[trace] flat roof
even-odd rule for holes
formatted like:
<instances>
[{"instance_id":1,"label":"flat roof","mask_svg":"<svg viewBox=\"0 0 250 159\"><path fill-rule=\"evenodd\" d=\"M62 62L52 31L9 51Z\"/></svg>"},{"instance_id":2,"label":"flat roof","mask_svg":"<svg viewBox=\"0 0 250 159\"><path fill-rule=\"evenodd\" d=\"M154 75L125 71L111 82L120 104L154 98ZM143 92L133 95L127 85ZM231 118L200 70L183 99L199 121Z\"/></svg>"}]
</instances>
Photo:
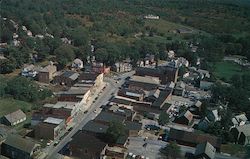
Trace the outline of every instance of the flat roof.
<instances>
[{"instance_id":1,"label":"flat roof","mask_svg":"<svg viewBox=\"0 0 250 159\"><path fill-rule=\"evenodd\" d=\"M61 119L57 118L49 117L45 119L44 122L45 123L54 124L59 125L62 121L63 123L63 119Z\"/></svg>"},{"instance_id":2,"label":"flat roof","mask_svg":"<svg viewBox=\"0 0 250 159\"><path fill-rule=\"evenodd\" d=\"M53 108L58 109L61 108L72 109L79 103L73 102L58 102L55 104L45 104L44 107Z\"/></svg>"},{"instance_id":3,"label":"flat roof","mask_svg":"<svg viewBox=\"0 0 250 159\"><path fill-rule=\"evenodd\" d=\"M137 76L135 75L131 77L130 80L130 81L137 82L146 83L159 85L160 83L159 77L158 79L155 77L145 76L147 77L141 76Z\"/></svg>"}]
</instances>

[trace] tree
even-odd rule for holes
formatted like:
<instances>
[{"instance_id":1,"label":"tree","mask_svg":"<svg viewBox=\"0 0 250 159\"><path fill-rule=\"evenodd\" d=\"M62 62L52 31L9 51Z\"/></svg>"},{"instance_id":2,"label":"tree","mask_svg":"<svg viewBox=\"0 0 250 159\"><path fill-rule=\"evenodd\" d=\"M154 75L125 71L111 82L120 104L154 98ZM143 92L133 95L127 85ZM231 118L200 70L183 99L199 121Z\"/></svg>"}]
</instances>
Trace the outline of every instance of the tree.
<instances>
[{"instance_id":1,"label":"tree","mask_svg":"<svg viewBox=\"0 0 250 159\"><path fill-rule=\"evenodd\" d=\"M181 155L181 153L180 146L175 143L177 142L170 142L169 144L164 147L165 148L160 149L160 152L163 158L168 159L176 159L180 157Z\"/></svg>"},{"instance_id":2,"label":"tree","mask_svg":"<svg viewBox=\"0 0 250 159\"><path fill-rule=\"evenodd\" d=\"M164 125L168 123L169 121L169 115L165 112L161 112L159 116L159 118L158 122L160 125Z\"/></svg>"},{"instance_id":3,"label":"tree","mask_svg":"<svg viewBox=\"0 0 250 159\"><path fill-rule=\"evenodd\" d=\"M75 54L72 46L66 45L61 45L61 46L57 48L54 52L54 53L56 56L57 61L59 64L63 66L68 65L66 64L70 62L75 58Z\"/></svg>"},{"instance_id":4,"label":"tree","mask_svg":"<svg viewBox=\"0 0 250 159\"><path fill-rule=\"evenodd\" d=\"M51 91L50 91L46 89L39 90L39 87L32 81L24 77L18 76L19 77L15 77L7 82L7 85L4 90L5 90L5 93L13 96L13 98L24 101L31 102L37 101L39 99L43 99L52 95Z\"/></svg>"},{"instance_id":5,"label":"tree","mask_svg":"<svg viewBox=\"0 0 250 159\"><path fill-rule=\"evenodd\" d=\"M71 34L71 39L72 37L75 46L80 46L89 44L88 43L88 35L86 29L82 27L77 27L79 28L74 29Z\"/></svg>"},{"instance_id":6,"label":"tree","mask_svg":"<svg viewBox=\"0 0 250 159\"><path fill-rule=\"evenodd\" d=\"M13 72L16 68L16 63L15 59L14 59L10 57L10 59L5 60L1 60L0 63L0 73L4 74Z\"/></svg>"},{"instance_id":7,"label":"tree","mask_svg":"<svg viewBox=\"0 0 250 159\"><path fill-rule=\"evenodd\" d=\"M114 121L110 123L109 128L108 127L105 137L106 135L106 138L107 142L114 143L116 142L118 138L125 135L125 128L123 124L120 122Z\"/></svg>"}]
</instances>

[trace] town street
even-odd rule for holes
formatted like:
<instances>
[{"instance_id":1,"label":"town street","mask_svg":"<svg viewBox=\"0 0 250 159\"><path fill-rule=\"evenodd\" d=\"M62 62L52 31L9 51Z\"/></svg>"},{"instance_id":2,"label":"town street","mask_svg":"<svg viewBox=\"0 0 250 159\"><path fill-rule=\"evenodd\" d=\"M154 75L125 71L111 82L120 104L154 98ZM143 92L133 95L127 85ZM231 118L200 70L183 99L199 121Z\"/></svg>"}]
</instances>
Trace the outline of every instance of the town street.
<instances>
[{"instance_id":1,"label":"town street","mask_svg":"<svg viewBox=\"0 0 250 159\"><path fill-rule=\"evenodd\" d=\"M114 81L114 80L109 78L105 78L105 83L106 81L107 85L103 92L102 92L98 98L91 106L86 114L83 114L82 118L77 122L73 128L68 134L68 135L63 138L59 143L57 146L53 147L53 146L48 149L47 156L48 159L53 158L71 139L74 134L79 130L88 122L91 120L93 120L97 115L97 113L94 113L94 110L98 109L104 104L112 97L114 93L116 93L120 86L124 83L125 79L135 73L133 71L120 75L119 78L120 78L119 82ZM94 96L93 100L95 98ZM99 109L98 112L100 112Z\"/></svg>"}]
</instances>

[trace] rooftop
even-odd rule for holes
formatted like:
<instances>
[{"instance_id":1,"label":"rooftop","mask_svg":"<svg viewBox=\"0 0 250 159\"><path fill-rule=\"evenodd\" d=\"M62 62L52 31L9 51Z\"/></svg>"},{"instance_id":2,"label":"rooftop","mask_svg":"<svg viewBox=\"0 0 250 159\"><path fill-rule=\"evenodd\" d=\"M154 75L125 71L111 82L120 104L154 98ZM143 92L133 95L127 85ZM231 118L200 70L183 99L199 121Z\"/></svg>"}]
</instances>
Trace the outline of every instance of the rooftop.
<instances>
[{"instance_id":1,"label":"rooftop","mask_svg":"<svg viewBox=\"0 0 250 159\"><path fill-rule=\"evenodd\" d=\"M160 83L160 82L159 78L152 77L146 76L148 77L138 76L135 75L131 77L130 80L130 81L137 82L145 83L159 85Z\"/></svg>"},{"instance_id":2,"label":"rooftop","mask_svg":"<svg viewBox=\"0 0 250 159\"><path fill-rule=\"evenodd\" d=\"M102 111L95 119L95 121L111 122L114 121L123 122L125 119L125 117L118 115L114 114L114 113Z\"/></svg>"},{"instance_id":3,"label":"rooftop","mask_svg":"<svg viewBox=\"0 0 250 159\"><path fill-rule=\"evenodd\" d=\"M64 121L65 120L57 118L49 117L43 121L46 123L58 125Z\"/></svg>"},{"instance_id":4,"label":"rooftop","mask_svg":"<svg viewBox=\"0 0 250 159\"><path fill-rule=\"evenodd\" d=\"M108 128L108 126L94 121L90 121L81 129L84 131L96 133L106 133L106 132Z\"/></svg>"},{"instance_id":5,"label":"rooftop","mask_svg":"<svg viewBox=\"0 0 250 159\"><path fill-rule=\"evenodd\" d=\"M79 103L73 102L58 102L55 104L45 104L44 107L53 108L57 109L60 108L72 109Z\"/></svg>"},{"instance_id":6,"label":"rooftop","mask_svg":"<svg viewBox=\"0 0 250 159\"><path fill-rule=\"evenodd\" d=\"M194 155L197 156L202 155L204 153L208 156L209 156L210 159L214 159L215 157L216 150L209 142L205 142L200 144L199 143L196 147L196 150Z\"/></svg>"},{"instance_id":7,"label":"rooftop","mask_svg":"<svg viewBox=\"0 0 250 159\"><path fill-rule=\"evenodd\" d=\"M26 117L26 115L22 110L18 109L17 111L11 113L4 116L7 120L11 123L15 122Z\"/></svg>"},{"instance_id":8,"label":"rooftop","mask_svg":"<svg viewBox=\"0 0 250 159\"><path fill-rule=\"evenodd\" d=\"M29 153L31 153L36 145L37 144L29 139L22 138L22 137L17 135L9 134L4 142L6 144L15 148L23 151Z\"/></svg>"}]
</instances>

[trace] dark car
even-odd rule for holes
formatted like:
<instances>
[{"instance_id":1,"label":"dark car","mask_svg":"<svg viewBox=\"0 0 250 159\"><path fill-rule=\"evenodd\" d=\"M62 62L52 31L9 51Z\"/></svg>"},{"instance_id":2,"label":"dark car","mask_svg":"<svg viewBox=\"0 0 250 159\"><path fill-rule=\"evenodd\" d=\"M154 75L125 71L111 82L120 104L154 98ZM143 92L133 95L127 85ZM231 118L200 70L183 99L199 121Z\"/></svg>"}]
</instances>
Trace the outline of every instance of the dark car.
<instances>
[{"instance_id":1,"label":"dark car","mask_svg":"<svg viewBox=\"0 0 250 159\"><path fill-rule=\"evenodd\" d=\"M155 125L145 125L145 129L153 130L157 131L160 130L160 127L159 127Z\"/></svg>"}]
</instances>

